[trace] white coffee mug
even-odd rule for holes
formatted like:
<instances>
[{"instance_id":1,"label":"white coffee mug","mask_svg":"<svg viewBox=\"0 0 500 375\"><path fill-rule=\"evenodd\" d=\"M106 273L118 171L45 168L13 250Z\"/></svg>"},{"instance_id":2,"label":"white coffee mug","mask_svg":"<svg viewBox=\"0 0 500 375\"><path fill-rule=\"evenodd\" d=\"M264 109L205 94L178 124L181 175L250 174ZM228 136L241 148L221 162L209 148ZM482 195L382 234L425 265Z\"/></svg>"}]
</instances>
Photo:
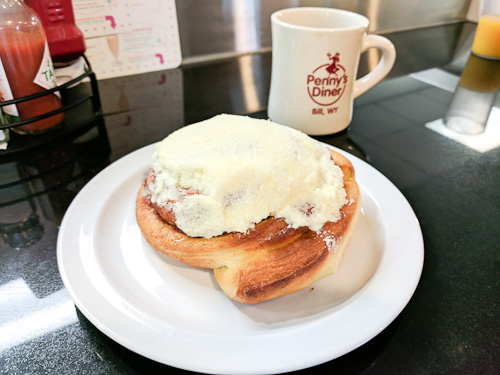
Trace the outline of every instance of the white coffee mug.
<instances>
[{"instance_id":1,"label":"white coffee mug","mask_svg":"<svg viewBox=\"0 0 500 375\"><path fill-rule=\"evenodd\" d=\"M353 99L365 92L383 79L393 67L396 54L394 46L386 37L366 33L370 21L365 17L352 12L329 8L319 8L302 7L281 10L271 14L272 30L272 72L268 111L269 118L275 122L295 128L311 135L321 135L337 133L347 128L352 118ZM370 73L356 80L360 54L370 48L378 48L381 52L381 58L377 65Z\"/></svg>"}]
</instances>

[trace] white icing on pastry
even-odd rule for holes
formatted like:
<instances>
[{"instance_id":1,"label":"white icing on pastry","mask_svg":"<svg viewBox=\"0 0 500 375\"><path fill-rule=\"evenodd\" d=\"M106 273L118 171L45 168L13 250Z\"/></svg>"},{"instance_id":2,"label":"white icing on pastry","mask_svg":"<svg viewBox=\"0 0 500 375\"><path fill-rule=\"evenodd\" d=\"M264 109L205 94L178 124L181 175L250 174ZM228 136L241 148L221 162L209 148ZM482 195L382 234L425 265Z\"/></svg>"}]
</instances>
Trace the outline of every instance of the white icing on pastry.
<instances>
[{"instance_id":1,"label":"white icing on pastry","mask_svg":"<svg viewBox=\"0 0 500 375\"><path fill-rule=\"evenodd\" d=\"M150 187L152 203L169 206L175 214L177 227L189 236L210 238L228 232L245 232L259 222L271 216L282 218L293 228L306 226L315 231L319 231L325 222L340 220L340 207L347 203L345 190L343 186L343 171L331 160L329 151L315 140L296 130L267 121L232 115L220 115L208 120L182 128L166 138L157 146L152 165L156 175L155 186ZM182 189L188 189L198 194L182 194Z\"/></svg>"}]
</instances>

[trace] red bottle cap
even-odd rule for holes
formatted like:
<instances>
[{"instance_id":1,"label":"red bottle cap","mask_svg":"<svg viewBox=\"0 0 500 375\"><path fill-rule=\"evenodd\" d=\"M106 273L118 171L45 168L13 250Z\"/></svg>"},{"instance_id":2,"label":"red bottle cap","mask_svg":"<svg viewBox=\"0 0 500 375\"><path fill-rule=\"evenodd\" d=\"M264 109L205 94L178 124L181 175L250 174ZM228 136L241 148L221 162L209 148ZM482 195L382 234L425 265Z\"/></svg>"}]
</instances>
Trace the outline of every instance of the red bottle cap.
<instances>
[{"instance_id":1,"label":"red bottle cap","mask_svg":"<svg viewBox=\"0 0 500 375\"><path fill-rule=\"evenodd\" d=\"M77 26L75 22L72 3L71 0L25 0L25 3L36 11L44 27L50 51L54 65L64 65L78 58L84 53L86 48L83 34Z\"/></svg>"}]
</instances>

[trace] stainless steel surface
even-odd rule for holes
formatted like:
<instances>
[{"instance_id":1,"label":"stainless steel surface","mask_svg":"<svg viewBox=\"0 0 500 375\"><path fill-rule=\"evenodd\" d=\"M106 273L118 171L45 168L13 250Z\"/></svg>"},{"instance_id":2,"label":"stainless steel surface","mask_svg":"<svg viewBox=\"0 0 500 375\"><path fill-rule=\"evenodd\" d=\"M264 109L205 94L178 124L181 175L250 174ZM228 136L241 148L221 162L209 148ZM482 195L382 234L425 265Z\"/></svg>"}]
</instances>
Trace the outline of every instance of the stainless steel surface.
<instances>
[{"instance_id":1,"label":"stainless steel surface","mask_svg":"<svg viewBox=\"0 0 500 375\"><path fill-rule=\"evenodd\" d=\"M371 22L369 33L384 33L456 22L465 20L471 0L422 0L418 1L402 0L271 0L181 0L176 2L183 58L184 63L196 62L202 60L210 60L245 53L264 51L271 49L270 15L277 10L291 7L306 6L317 6L337 8L356 12L367 16Z\"/></svg>"}]
</instances>

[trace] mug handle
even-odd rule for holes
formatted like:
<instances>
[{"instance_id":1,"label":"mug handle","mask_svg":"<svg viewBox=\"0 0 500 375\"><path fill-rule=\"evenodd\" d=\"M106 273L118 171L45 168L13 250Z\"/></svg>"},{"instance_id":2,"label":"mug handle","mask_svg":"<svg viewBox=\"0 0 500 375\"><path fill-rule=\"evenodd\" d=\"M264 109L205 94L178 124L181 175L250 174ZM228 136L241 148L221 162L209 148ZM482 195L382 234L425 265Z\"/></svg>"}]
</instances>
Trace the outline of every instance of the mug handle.
<instances>
[{"instance_id":1,"label":"mug handle","mask_svg":"<svg viewBox=\"0 0 500 375\"><path fill-rule=\"evenodd\" d=\"M381 59L375 69L355 81L353 87L353 99L364 93L382 80L390 71L395 63L396 53L394 45L386 38L378 35L369 34L364 36L361 52L363 53L370 48L378 48L382 53Z\"/></svg>"}]
</instances>

